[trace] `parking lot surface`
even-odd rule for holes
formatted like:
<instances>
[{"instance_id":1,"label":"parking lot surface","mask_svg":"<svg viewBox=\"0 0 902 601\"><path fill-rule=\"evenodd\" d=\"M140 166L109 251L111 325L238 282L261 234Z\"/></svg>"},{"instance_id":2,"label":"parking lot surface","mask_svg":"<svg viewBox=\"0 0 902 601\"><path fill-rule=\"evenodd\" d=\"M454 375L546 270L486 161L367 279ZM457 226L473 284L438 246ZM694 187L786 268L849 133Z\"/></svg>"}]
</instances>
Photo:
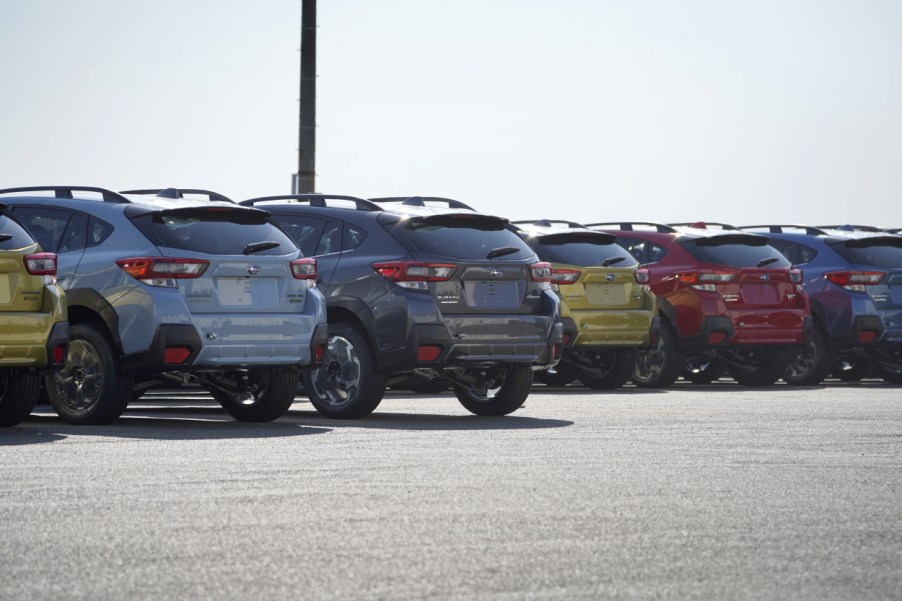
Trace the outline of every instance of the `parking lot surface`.
<instances>
[{"instance_id":1,"label":"parking lot surface","mask_svg":"<svg viewBox=\"0 0 902 601\"><path fill-rule=\"evenodd\" d=\"M263 424L236 423L208 396L191 388L149 393L110 426L70 427L45 406L20 426L0 431L0 600L284 599L349 600L374 599L497 600L546 599L899 599L902 583L902 390L876 381L796 389L781 385L756 390L723 381L707 386L678 385L658 392L628 387L608 393L536 387L522 408L507 418L480 418L467 413L451 394L426 397L391 391L374 415L359 421L323 419L299 396L286 418Z\"/></svg>"}]
</instances>

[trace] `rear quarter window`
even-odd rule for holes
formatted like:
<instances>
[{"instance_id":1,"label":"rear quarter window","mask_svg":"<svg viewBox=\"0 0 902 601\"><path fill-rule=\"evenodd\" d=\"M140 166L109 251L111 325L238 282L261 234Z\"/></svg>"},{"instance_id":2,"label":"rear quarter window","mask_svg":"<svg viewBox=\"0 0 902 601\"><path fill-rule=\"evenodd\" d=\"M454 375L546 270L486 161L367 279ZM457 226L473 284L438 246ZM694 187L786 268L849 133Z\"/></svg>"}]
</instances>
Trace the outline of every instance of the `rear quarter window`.
<instances>
[{"instance_id":1,"label":"rear quarter window","mask_svg":"<svg viewBox=\"0 0 902 601\"><path fill-rule=\"evenodd\" d=\"M32 245L35 241L27 231L15 221L4 215L0 214L0 250L17 250Z\"/></svg>"},{"instance_id":2,"label":"rear quarter window","mask_svg":"<svg viewBox=\"0 0 902 601\"><path fill-rule=\"evenodd\" d=\"M779 268L791 266L789 260L775 248L771 246L766 238L757 238L737 236L720 236L709 238L702 238L680 241L681 246L701 262L739 268L751 268L760 267Z\"/></svg>"},{"instance_id":3,"label":"rear quarter window","mask_svg":"<svg viewBox=\"0 0 902 601\"><path fill-rule=\"evenodd\" d=\"M509 229L506 220L469 215L461 216L456 215L450 216L434 216L427 218L413 218L399 221L385 226L391 234L418 252L451 258L471 260L521 260L535 256L534 250L513 231Z\"/></svg>"}]
</instances>

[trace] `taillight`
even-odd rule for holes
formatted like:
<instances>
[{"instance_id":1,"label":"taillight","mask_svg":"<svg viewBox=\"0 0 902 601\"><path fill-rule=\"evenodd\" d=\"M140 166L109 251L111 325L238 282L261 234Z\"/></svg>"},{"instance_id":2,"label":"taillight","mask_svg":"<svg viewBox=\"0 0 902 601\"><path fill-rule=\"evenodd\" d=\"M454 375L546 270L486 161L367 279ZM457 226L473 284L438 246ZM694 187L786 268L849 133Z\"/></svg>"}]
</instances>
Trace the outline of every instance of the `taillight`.
<instances>
[{"instance_id":1,"label":"taillight","mask_svg":"<svg viewBox=\"0 0 902 601\"><path fill-rule=\"evenodd\" d=\"M46 252L24 256L24 260L27 271L32 275L56 276L57 272L57 254Z\"/></svg>"},{"instance_id":2,"label":"taillight","mask_svg":"<svg viewBox=\"0 0 902 601\"><path fill-rule=\"evenodd\" d=\"M712 292L716 290L716 285L725 284L731 282L736 277L736 272L685 272L677 274L678 279L683 283L687 284L699 290Z\"/></svg>"},{"instance_id":3,"label":"taillight","mask_svg":"<svg viewBox=\"0 0 902 601\"><path fill-rule=\"evenodd\" d=\"M533 281L543 283L550 283L552 280L552 268L550 263L546 262L539 262L530 265L530 273Z\"/></svg>"},{"instance_id":4,"label":"taillight","mask_svg":"<svg viewBox=\"0 0 902 601\"><path fill-rule=\"evenodd\" d=\"M641 268L636 270L635 274L635 279L637 283L642 284L648 284L650 281L650 273L647 269Z\"/></svg>"},{"instance_id":5,"label":"taillight","mask_svg":"<svg viewBox=\"0 0 902 601\"><path fill-rule=\"evenodd\" d=\"M581 270L563 269L551 269L550 281L554 284L562 284L566 285L573 284L578 280L581 274Z\"/></svg>"},{"instance_id":6,"label":"taillight","mask_svg":"<svg viewBox=\"0 0 902 601\"><path fill-rule=\"evenodd\" d=\"M177 287L176 279L191 279L200 277L208 267L209 261L202 259L174 258L169 257L136 257L116 260L116 264L133 277L151 286L172 287Z\"/></svg>"},{"instance_id":7,"label":"taillight","mask_svg":"<svg viewBox=\"0 0 902 601\"><path fill-rule=\"evenodd\" d=\"M795 284L802 284L803 280L803 272L798 269L790 269L788 273L790 283Z\"/></svg>"},{"instance_id":8,"label":"taillight","mask_svg":"<svg viewBox=\"0 0 902 601\"><path fill-rule=\"evenodd\" d=\"M457 267L455 264L418 262L400 261L373 263L371 267L378 273L390 281L407 288L424 290L428 289L427 282L433 282L446 281L450 279Z\"/></svg>"},{"instance_id":9,"label":"taillight","mask_svg":"<svg viewBox=\"0 0 902 601\"><path fill-rule=\"evenodd\" d=\"M886 272L864 271L859 272L849 271L844 272L834 272L826 273L825 277L834 284L841 286L851 291L865 292L867 286L880 284L886 275Z\"/></svg>"},{"instance_id":10,"label":"taillight","mask_svg":"<svg viewBox=\"0 0 902 601\"><path fill-rule=\"evenodd\" d=\"M302 258L290 261L290 266L292 275L295 279L306 280L309 287L315 287L317 276L317 261L313 258Z\"/></svg>"}]
</instances>

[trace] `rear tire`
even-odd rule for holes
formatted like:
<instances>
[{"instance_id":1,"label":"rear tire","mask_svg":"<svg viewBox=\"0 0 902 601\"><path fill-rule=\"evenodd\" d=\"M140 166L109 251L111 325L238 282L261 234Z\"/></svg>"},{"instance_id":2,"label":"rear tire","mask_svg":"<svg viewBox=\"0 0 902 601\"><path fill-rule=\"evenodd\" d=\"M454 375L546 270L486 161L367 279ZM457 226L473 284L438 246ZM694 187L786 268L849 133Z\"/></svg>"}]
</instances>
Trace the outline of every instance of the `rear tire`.
<instances>
[{"instance_id":1,"label":"rear tire","mask_svg":"<svg viewBox=\"0 0 902 601\"><path fill-rule=\"evenodd\" d=\"M877 366L879 375L881 376L884 381L895 384L902 384L902 366L892 366L880 363L878 363Z\"/></svg>"},{"instance_id":2,"label":"rear tire","mask_svg":"<svg viewBox=\"0 0 902 601\"><path fill-rule=\"evenodd\" d=\"M828 347L827 340L820 328L815 327L799 349L792 351L786 371L783 377L787 384L806 386L818 385L829 375L833 367L834 359L834 354Z\"/></svg>"},{"instance_id":3,"label":"rear tire","mask_svg":"<svg viewBox=\"0 0 902 601\"><path fill-rule=\"evenodd\" d=\"M728 368L730 375L740 384L751 387L761 387L773 384L779 379L786 370L790 355L788 350L784 349L775 350L771 347L748 347L746 348L738 348L725 351L730 357Z\"/></svg>"},{"instance_id":4,"label":"rear tire","mask_svg":"<svg viewBox=\"0 0 902 601\"><path fill-rule=\"evenodd\" d=\"M266 368L251 369L248 375L247 389L241 390L231 390L207 385L207 389L217 402L235 419L242 422L267 422L280 418L287 412L294 400L299 376L296 370L284 370L276 371Z\"/></svg>"},{"instance_id":5,"label":"rear tire","mask_svg":"<svg viewBox=\"0 0 902 601\"><path fill-rule=\"evenodd\" d=\"M655 340L649 348L638 349L635 369L632 376L632 380L637 386L645 388L666 388L675 382L682 372L684 361L682 354L678 351L675 336L667 326L662 326L659 330Z\"/></svg>"},{"instance_id":6,"label":"rear tire","mask_svg":"<svg viewBox=\"0 0 902 601\"><path fill-rule=\"evenodd\" d=\"M370 414L380 403L387 387L387 376L376 372L374 356L363 335L352 325L341 322L329 325L330 335L323 366L304 374L304 383L306 392L315 409L324 416L337 419L357 419Z\"/></svg>"},{"instance_id":7,"label":"rear tire","mask_svg":"<svg viewBox=\"0 0 902 601\"><path fill-rule=\"evenodd\" d=\"M637 354L636 349L613 349L608 351L591 353L591 357L598 366L594 368L587 368L583 362L577 369L577 377L587 387L594 390L610 390L619 388L629 380L636 368Z\"/></svg>"},{"instance_id":8,"label":"rear tire","mask_svg":"<svg viewBox=\"0 0 902 601\"><path fill-rule=\"evenodd\" d=\"M529 394L532 386L533 374L530 366L508 365L500 381L488 383L486 388L479 390L475 390L455 384L453 387L455 394L462 406L472 413L481 416L501 416L510 414L522 406ZM496 388L488 387L498 384Z\"/></svg>"},{"instance_id":9,"label":"rear tire","mask_svg":"<svg viewBox=\"0 0 902 601\"><path fill-rule=\"evenodd\" d=\"M114 346L103 331L93 324L76 324L70 326L70 339L66 364L63 369L45 377L44 383L48 399L59 416L68 423L78 425L105 425L116 419L123 413L131 399L134 383L132 378L122 376Z\"/></svg>"},{"instance_id":10,"label":"rear tire","mask_svg":"<svg viewBox=\"0 0 902 601\"><path fill-rule=\"evenodd\" d=\"M21 373L14 375L6 370L0 370L0 427L9 427L14 426L24 421L33 410L40 393L41 377L31 373Z\"/></svg>"}]
</instances>

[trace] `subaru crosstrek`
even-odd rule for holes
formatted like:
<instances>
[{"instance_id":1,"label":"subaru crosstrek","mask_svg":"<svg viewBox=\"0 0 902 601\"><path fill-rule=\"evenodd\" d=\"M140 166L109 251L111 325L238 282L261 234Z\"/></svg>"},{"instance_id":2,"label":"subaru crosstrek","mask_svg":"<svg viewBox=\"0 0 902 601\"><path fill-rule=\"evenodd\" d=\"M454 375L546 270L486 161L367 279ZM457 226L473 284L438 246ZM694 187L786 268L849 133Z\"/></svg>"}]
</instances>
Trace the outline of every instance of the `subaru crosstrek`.
<instances>
[{"instance_id":1,"label":"subaru crosstrek","mask_svg":"<svg viewBox=\"0 0 902 601\"><path fill-rule=\"evenodd\" d=\"M793 347L801 345L811 322L809 302L801 287L801 272L790 267L790 262L762 236L741 231L733 226L699 223L677 227L673 225L620 223L589 224L594 228L614 233L620 243L649 271L651 289L657 296L662 323L655 344L646 352L640 352L633 380L638 386L655 387L668 386L682 375L695 382L706 382L718 376L723 365L738 383L750 386L762 386L774 383L785 371Z\"/></svg>"},{"instance_id":2,"label":"subaru crosstrek","mask_svg":"<svg viewBox=\"0 0 902 601\"><path fill-rule=\"evenodd\" d=\"M762 225L743 227L768 237L771 245L780 250L804 274L803 288L810 298L815 326L805 345L791 360L785 379L791 384L816 385L832 372L843 380L861 379L874 365L879 375L889 382L902 383L902 237L873 228L846 226L835 228L783 225Z\"/></svg>"},{"instance_id":3,"label":"subaru crosstrek","mask_svg":"<svg viewBox=\"0 0 902 601\"><path fill-rule=\"evenodd\" d=\"M242 421L269 421L285 414L293 400L300 371L314 366L323 355L328 334L324 298L315 287L316 260L302 257L293 241L262 211L228 203L139 196L131 197L99 188L58 186L0 189L14 213L43 247L58 254L58 278L68 298L70 341L65 369L45 378L47 397L60 416L71 423L98 424L112 422L144 389L168 380L195 380L207 389L231 416Z\"/></svg>"},{"instance_id":4,"label":"subaru crosstrek","mask_svg":"<svg viewBox=\"0 0 902 601\"><path fill-rule=\"evenodd\" d=\"M8 210L4 204L0 204L0 426L14 426L26 418L31 412L39 395L42 374L61 369L64 365L68 340L67 311L64 294L56 281L57 256L43 250L25 228Z\"/></svg>"},{"instance_id":5,"label":"subaru crosstrek","mask_svg":"<svg viewBox=\"0 0 902 601\"><path fill-rule=\"evenodd\" d=\"M327 298L330 338L323 367L306 373L303 382L314 408L332 418L359 418L372 412L381 403L386 387L442 379L449 382L462 406L478 415L506 415L519 408L530 392L534 371L557 364L562 342L559 302L550 288L550 265L540 261L504 218L477 213L455 200L431 206L420 198L377 203L361 198L320 195L297 195L250 199L240 204L264 206L305 252L319 261L320 286Z\"/></svg>"},{"instance_id":6,"label":"subaru crosstrek","mask_svg":"<svg viewBox=\"0 0 902 601\"><path fill-rule=\"evenodd\" d=\"M635 369L638 348L649 346L651 330L656 320L656 301L648 286L648 270L639 268L635 258L615 242L615 236L589 229L578 223L545 219L536 221L514 221L521 235L537 254L540 260L551 263L551 286L560 299L564 327L562 359L553 370L536 373L536 379L551 385L561 386L577 379L590 389L616 389L630 379Z\"/></svg>"}]
</instances>

